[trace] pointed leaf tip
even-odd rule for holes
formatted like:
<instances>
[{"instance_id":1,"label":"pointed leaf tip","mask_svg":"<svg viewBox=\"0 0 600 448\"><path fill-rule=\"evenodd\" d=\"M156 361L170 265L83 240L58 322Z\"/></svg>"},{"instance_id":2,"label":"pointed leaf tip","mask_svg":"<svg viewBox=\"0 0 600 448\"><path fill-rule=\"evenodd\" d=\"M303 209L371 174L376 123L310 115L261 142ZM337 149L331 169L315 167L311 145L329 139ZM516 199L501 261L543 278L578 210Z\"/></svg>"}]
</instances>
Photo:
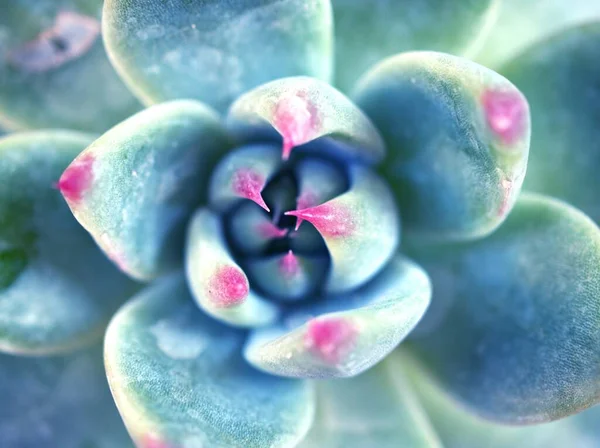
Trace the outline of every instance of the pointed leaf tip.
<instances>
[{"instance_id":1,"label":"pointed leaf tip","mask_svg":"<svg viewBox=\"0 0 600 448\"><path fill-rule=\"evenodd\" d=\"M86 153L75 159L63 173L58 181L57 186L67 201L74 202L80 201L85 191L90 187L93 180L93 166L95 158L93 154Z\"/></svg>"}]
</instances>

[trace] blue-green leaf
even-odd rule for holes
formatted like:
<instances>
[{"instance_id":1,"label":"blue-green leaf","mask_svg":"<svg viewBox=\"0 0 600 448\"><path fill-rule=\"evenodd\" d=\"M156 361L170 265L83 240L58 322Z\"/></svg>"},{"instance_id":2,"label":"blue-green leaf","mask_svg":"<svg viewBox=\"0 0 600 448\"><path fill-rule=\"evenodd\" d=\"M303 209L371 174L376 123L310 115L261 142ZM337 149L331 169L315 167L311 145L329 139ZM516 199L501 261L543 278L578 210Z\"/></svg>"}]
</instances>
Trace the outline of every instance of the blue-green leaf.
<instances>
[{"instance_id":1,"label":"blue-green leaf","mask_svg":"<svg viewBox=\"0 0 600 448\"><path fill-rule=\"evenodd\" d=\"M0 445L4 448L37 448L44 447L77 448L128 448L133 446L113 402L105 377L101 347L97 345L89 349L62 356L32 358L4 355L0 355L0 395L2 402L0 409Z\"/></svg>"},{"instance_id":2,"label":"blue-green leaf","mask_svg":"<svg viewBox=\"0 0 600 448\"><path fill-rule=\"evenodd\" d=\"M308 222L304 226L313 225L323 237L331 258L332 266L327 279L326 290L332 293L338 293L356 288L375 276L395 253L400 241L400 217L391 191L384 181L372 171L364 166L354 165L349 169L350 189L343 194L321 204L298 210L289 211L284 214Z\"/></svg>"},{"instance_id":3,"label":"blue-green leaf","mask_svg":"<svg viewBox=\"0 0 600 448\"><path fill-rule=\"evenodd\" d=\"M112 314L135 290L136 286L117 270L106 258L73 217L55 185L61 173L71 160L91 142L93 137L73 132L61 131L46 131L10 135L0 139L0 351L15 353L45 353L68 350L87 343L101 335Z\"/></svg>"},{"instance_id":4,"label":"blue-green leaf","mask_svg":"<svg viewBox=\"0 0 600 448\"><path fill-rule=\"evenodd\" d=\"M505 448L516 447L539 448L592 448L600 444L600 407L595 407L573 416L554 422L528 426L512 426L486 421L464 409L447 394L440 385L435 383L423 369L407 357L403 356L397 367L408 370L412 386L445 448ZM399 370L397 374L403 374Z\"/></svg>"},{"instance_id":5,"label":"blue-green leaf","mask_svg":"<svg viewBox=\"0 0 600 448\"><path fill-rule=\"evenodd\" d=\"M206 199L210 173L221 155L228 149L229 143L216 115L201 103L183 100L165 103L151 107L137 114L110 130L92 144L74 160L61 177L58 185L78 221L88 230L105 253L126 273L141 280L150 280L181 265L186 225L195 208Z\"/></svg>"},{"instance_id":6,"label":"blue-green leaf","mask_svg":"<svg viewBox=\"0 0 600 448\"><path fill-rule=\"evenodd\" d=\"M335 69L336 84L344 91L351 89L358 78L373 65L388 57L398 53L414 50L429 50L442 51L460 55L469 55L478 50L479 42L487 36L496 19L499 6L503 0L453 0L449 1L431 0L332 0L334 13L336 54Z\"/></svg>"},{"instance_id":7,"label":"blue-green leaf","mask_svg":"<svg viewBox=\"0 0 600 448\"><path fill-rule=\"evenodd\" d=\"M482 64L497 69L532 45L542 42L552 35L570 27L600 20L600 2L587 0L500 0L497 19L491 28L489 34L482 39L471 54L473 58Z\"/></svg>"},{"instance_id":8,"label":"blue-green leaf","mask_svg":"<svg viewBox=\"0 0 600 448\"><path fill-rule=\"evenodd\" d=\"M248 0L244 1L198 0L106 0L104 4L103 29L106 47L115 67L135 94L147 104L168 100L186 98L198 99L223 112L241 93L266 82L287 76L304 75L313 76L328 81L331 75L332 55L332 31L331 8L328 0Z\"/></svg>"},{"instance_id":9,"label":"blue-green leaf","mask_svg":"<svg viewBox=\"0 0 600 448\"><path fill-rule=\"evenodd\" d=\"M600 219L600 177L597 172L600 165L600 41L600 21L586 26L577 27L561 33L531 48L503 68L502 72L523 91L531 105L532 121L532 136L529 167L524 185L524 189L550 195L564 200L581 209L598 223Z\"/></svg>"},{"instance_id":10,"label":"blue-green leaf","mask_svg":"<svg viewBox=\"0 0 600 448\"><path fill-rule=\"evenodd\" d=\"M540 196L523 194L508 219L494 234L481 241L414 250L413 254L431 276L434 293L431 310L425 318L414 342L415 351L443 388L479 415L493 420L521 424L551 421L580 411L600 402L600 269L600 230L587 216L565 203Z\"/></svg>"},{"instance_id":11,"label":"blue-green leaf","mask_svg":"<svg viewBox=\"0 0 600 448\"><path fill-rule=\"evenodd\" d=\"M250 289L248 278L240 266L235 262L228 249L223 234L221 221L217 215L205 208L200 208L193 216L189 225L186 245L185 264L187 280L196 303L208 314L217 319L234 326L249 327L261 326L273 323L277 318L279 313L275 304L268 302Z\"/></svg>"},{"instance_id":12,"label":"blue-green leaf","mask_svg":"<svg viewBox=\"0 0 600 448\"><path fill-rule=\"evenodd\" d=\"M370 370L354 378L323 381L316 384L317 398L317 410L314 424L306 437L298 448L423 448L441 448L442 446L418 401L411 390L411 386L399 371L396 360L388 358Z\"/></svg>"},{"instance_id":13,"label":"blue-green leaf","mask_svg":"<svg viewBox=\"0 0 600 448\"><path fill-rule=\"evenodd\" d=\"M423 270L403 257L398 256L391 260L386 268L370 282L353 292L323 298L305 305L299 304L291 308L278 325L256 330L251 335L245 349L246 359L255 366L270 373L283 376L311 378L353 377L371 367L382 359L401 342L416 325L428 308L431 292L429 279Z\"/></svg>"},{"instance_id":14,"label":"blue-green leaf","mask_svg":"<svg viewBox=\"0 0 600 448\"><path fill-rule=\"evenodd\" d=\"M0 123L11 129L27 129L57 127L97 132L102 132L139 110L141 106L121 81L110 64L103 48L99 20L102 4L102 0L9 0L0 4Z\"/></svg>"},{"instance_id":15,"label":"blue-green leaf","mask_svg":"<svg viewBox=\"0 0 600 448\"><path fill-rule=\"evenodd\" d=\"M530 136L529 111L526 99L509 81L494 72L465 59L435 52L413 52L395 56L381 63L363 77L353 97L382 133L388 147L388 156L382 166L382 171L395 191L407 233L422 240L460 240L477 238L492 232L507 216L520 190L526 170Z\"/></svg>"},{"instance_id":16,"label":"blue-green leaf","mask_svg":"<svg viewBox=\"0 0 600 448\"><path fill-rule=\"evenodd\" d=\"M227 117L228 128L241 141L283 140L282 158L287 160L296 146L303 151L335 156L342 159L372 163L381 161L385 154L385 147L377 130L363 112L343 94L323 81L316 79L302 76L276 80L260 86L243 95L232 104Z\"/></svg>"},{"instance_id":17,"label":"blue-green leaf","mask_svg":"<svg viewBox=\"0 0 600 448\"><path fill-rule=\"evenodd\" d=\"M307 432L314 414L314 399L311 387L307 383L266 375L255 370L244 361L240 354L245 333L225 326L203 314L192 301L183 277L171 276L161 280L124 307L115 317L108 329L105 344L105 358L109 382L118 407L131 435L139 446L196 446L239 448L294 447Z\"/></svg>"}]
</instances>

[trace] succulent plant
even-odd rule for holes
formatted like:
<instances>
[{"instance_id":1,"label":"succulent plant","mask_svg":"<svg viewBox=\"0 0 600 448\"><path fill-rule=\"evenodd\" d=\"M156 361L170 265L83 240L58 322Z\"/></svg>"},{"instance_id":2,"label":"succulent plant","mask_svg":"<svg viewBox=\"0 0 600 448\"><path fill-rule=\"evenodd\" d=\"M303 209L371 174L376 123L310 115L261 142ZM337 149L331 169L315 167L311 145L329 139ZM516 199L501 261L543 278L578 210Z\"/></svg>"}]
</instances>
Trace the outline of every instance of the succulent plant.
<instances>
[{"instance_id":1,"label":"succulent plant","mask_svg":"<svg viewBox=\"0 0 600 448\"><path fill-rule=\"evenodd\" d=\"M586 0L410 0L12 0L0 6L0 126L9 131L0 142L0 446L76 448L363 447L600 447L600 368L600 134L600 4Z\"/></svg>"}]
</instances>

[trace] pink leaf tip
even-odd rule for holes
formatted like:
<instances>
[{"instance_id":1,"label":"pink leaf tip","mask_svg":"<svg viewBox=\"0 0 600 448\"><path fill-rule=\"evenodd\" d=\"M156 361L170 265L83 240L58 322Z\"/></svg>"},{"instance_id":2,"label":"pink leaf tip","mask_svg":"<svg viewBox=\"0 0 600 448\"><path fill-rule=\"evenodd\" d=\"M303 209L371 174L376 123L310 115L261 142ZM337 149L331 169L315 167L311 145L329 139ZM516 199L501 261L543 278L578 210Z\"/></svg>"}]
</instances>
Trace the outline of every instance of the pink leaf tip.
<instances>
[{"instance_id":1,"label":"pink leaf tip","mask_svg":"<svg viewBox=\"0 0 600 448\"><path fill-rule=\"evenodd\" d=\"M232 188L235 193L240 196L253 201L268 212L270 211L261 194L266 182L265 178L257 172L250 169L240 169L234 173Z\"/></svg>"},{"instance_id":2,"label":"pink leaf tip","mask_svg":"<svg viewBox=\"0 0 600 448\"><path fill-rule=\"evenodd\" d=\"M315 319L308 322L304 342L306 348L315 354L324 361L331 364L338 364L353 348L355 344L358 332L356 327L346 319L339 317Z\"/></svg>"},{"instance_id":3,"label":"pink leaf tip","mask_svg":"<svg viewBox=\"0 0 600 448\"><path fill-rule=\"evenodd\" d=\"M487 90L482 97L482 101L485 114L488 125L504 144L510 145L516 142L523 134L525 130L527 113L528 109L527 102L519 92L515 90L505 91L499 91Z\"/></svg>"},{"instance_id":4,"label":"pink leaf tip","mask_svg":"<svg viewBox=\"0 0 600 448\"><path fill-rule=\"evenodd\" d=\"M313 104L308 101L303 93L297 93L280 99L275 107L273 123L275 127L283 137L283 143L282 156L283 160L288 160L292 151L295 146L303 144L315 137L319 123L316 109Z\"/></svg>"},{"instance_id":5,"label":"pink leaf tip","mask_svg":"<svg viewBox=\"0 0 600 448\"><path fill-rule=\"evenodd\" d=\"M325 203L314 207L305 209L285 212L285 215L291 216L308 221L324 236L333 237L341 237L351 235L355 230L356 226L350 211L338 204Z\"/></svg>"},{"instance_id":6,"label":"pink leaf tip","mask_svg":"<svg viewBox=\"0 0 600 448\"><path fill-rule=\"evenodd\" d=\"M93 180L93 165L95 160L92 154L84 154L84 155L75 159L63 173L56 185L66 199L70 202L77 202L81 200L85 191L89 188Z\"/></svg>"},{"instance_id":7,"label":"pink leaf tip","mask_svg":"<svg viewBox=\"0 0 600 448\"><path fill-rule=\"evenodd\" d=\"M141 445L142 448L171 448L171 446L156 436L151 434L147 434L142 438Z\"/></svg>"},{"instance_id":8,"label":"pink leaf tip","mask_svg":"<svg viewBox=\"0 0 600 448\"><path fill-rule=\"evenodd\" d=\"M279 269L283 276L288 277L292 277L298 274L300 269L300 265L298 259L291 249L287 254L282 257L279 261Z\"/></svg>"},{"instance_id":9,"label":"pink leaf tip","mask_svg":"<svg viewBox=\"0 0 600 448\"><path fill-rule=\"evenodd\" d=\"M208 285L208 295L216 307L225 308L236 306L244 302L248 295L249 291L249 286L247 278L239 268L232 266L222 266L214 274Z\"/></svg>"}]
</instances>

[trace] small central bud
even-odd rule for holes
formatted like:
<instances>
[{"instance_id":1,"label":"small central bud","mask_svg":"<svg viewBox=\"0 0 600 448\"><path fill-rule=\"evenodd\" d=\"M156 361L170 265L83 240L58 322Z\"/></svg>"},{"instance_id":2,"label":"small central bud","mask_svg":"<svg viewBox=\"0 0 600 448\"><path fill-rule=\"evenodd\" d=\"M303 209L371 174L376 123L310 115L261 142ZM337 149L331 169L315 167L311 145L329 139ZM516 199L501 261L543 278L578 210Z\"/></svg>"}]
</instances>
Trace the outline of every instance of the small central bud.
<instances>
[{"instance_id":1,"label":"small central bud","mask_svg":"<svg viewBox=\"0 0 600 448\"><path fill-rule=\"evenodd\" d=\"M353 348L355 344L357 335L357 330L355 326L345 318L323 318L321 319L314 319L309 322L304 342L307 349L314 353L324 361L330 364L339 364L343 359Z\"/></svg>"},{"instance_id":2,"label":"small central bud","mask_svg":"<svg viewBox=\"0 0 600 448\"><path fill-rule=\"evenodd\" d=\"M276 128L283 137L282 160L288 160L294 147L305 143L312 139L316 134L318 122L314 106L300 93L282 98L277 104L275 108L273 123Z\"/></svg>"},{"instance_id":3,"label":"small central bud","mask_svg":"<svg viewBox=\"0 0 600 448\"><path fill-rule=\"evenodd\" d=\"M253 201L268 212L270 211L261 194L266 182L264 177L255 171L250 169L240 169L235 172L232 182L232 187L234 192L241 197L243 197Z\"/></svg>"},{"instance_id":4,"label":"small central bud","mask_svg":"<svg viewBox=\"0 0 600 448\"><path fill-rule=\"evenodd\" d=\"M208 294L215 306L222 308L226 308L236 306L245 301L249 292L249 285L246 276L237 267L231 266L225 266L218 269L209 283Z\"/></svg>"},{"instance_id":5,"label":"small central bud","mask_svg":"<svg viewBox=\"0 0 600 448\"><path fill-rule=\"evenodd\" d=\"M292 250L289 250L288 253L279 260L279 269L282 275L287 278L296 276L299 272L300 268L299 260L295 255Z\"/></svg>"},{"instance_id":6,"label":"small central bud","mask_svg":"<svg viewBox=\"0 0 600 448\"><path fill-rule=\"evenodd\" d=\"M288 233L288 229L282 229L277 226L273 223L269 221L270 222L261 222L258 226L258 231L260 235L264 238L270 238L275 239L284 238Z\"/></svg>"}]
</instances>

